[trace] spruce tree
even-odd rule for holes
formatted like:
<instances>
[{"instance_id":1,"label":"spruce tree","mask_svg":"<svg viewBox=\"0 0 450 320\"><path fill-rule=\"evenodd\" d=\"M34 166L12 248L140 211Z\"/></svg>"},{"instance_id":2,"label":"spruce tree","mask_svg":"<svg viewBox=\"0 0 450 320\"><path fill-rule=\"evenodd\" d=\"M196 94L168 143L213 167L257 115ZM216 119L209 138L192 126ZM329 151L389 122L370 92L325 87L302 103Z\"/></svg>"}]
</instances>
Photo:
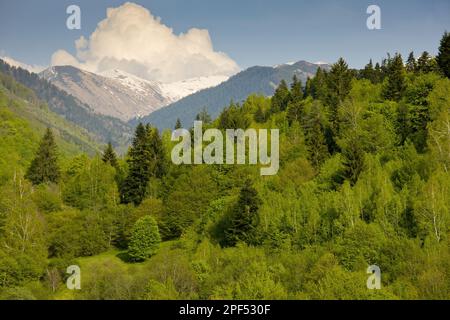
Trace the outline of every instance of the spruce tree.
<instances>
[{"instance_id":1,"label":"spruce tree","mask_svg":"<svg viewBox=\"0 0 450 320\"><path fill-rule=\"evenodd\" d=\"M261 106L262 105L258 105L257 109L254 116L254 120L258 123L262 123L265 122L266 119L265 114Z\"/></svg>"},{"instance_id":2,"label":"spruce tree","mask_svg":"<svg viewBox=\"0 0 450 320\"><path fill-rule=\"evenodd\" d=\"M51 182L56 183L58 182L60 175L60 170L57 163L57 146L51 129L47 128L46 132L41 141L37 152L31 164L26 173L25 177L31 181L35 185Z\"/></svg>"},{"instance_id":3,"label":"spruce tree","mask_svg":"<svg viewBox=\"0 0 450 320\"><path fill-rule=\"evenodd\" d=\"M400 54L396 54L392 60L389 66L388 80L384 88L383 94L385 99L394 101L398 101L402 98L406 88L405 77L405 70L402 58Z\"/></svg>"},{"instance_id":4,"label":"spruce tree","mask_svg":"<svg viewBox=\"0 0 450 320\"><path fill-rule=\"evenodd\" d=\"M133 203L138 206L146 196L147 187L151 177L160 178L165 174L165 163L163 145L157 129L153 128L149 125L144 126L141 122L136 128L135 135L132 146L129 151L127 160L129 167L129 172L125 180L121 186L121 199L122 203Z\"/></svg>"},{"instance_id":5,"label":"spruce tree","mask_svg":"<svg viewBox=\"0 0 450 320\"><path fill-rule=\"evenodd\" d=\"M240 192L238 201L233 211L230 223L230 227L225 231L225 238L228 246L235 246L240 241L250 244L254 243L255 239L255 230L259 222L258 215L259 208L261 204L261 200L256 189L252 185L251 181L247 178Z\"/></svg>"},{"instance_id":6,"label":"spruce tree","mask_svg":"<svg viewBox=\"0 0 450 320\"><path fill-rule=\"evenodd\" d=\"M174 130L181 129L182 127L182 126L181 122L179 118L177 118L176 123L174 128L176 129Z\"/></svg>"},{"instance_id":7,"label":"spruce tree","mask_svg":"<svg viewBox=\"0 0 450 320\"><path fill-rule=\"evenodd\" d=\"M340 58L337 63L333 64L327 78L327 83L329 91L327 102L331 108L331 121L335 130L337 125L337 111L339 107L350 92L351 88L352 74L349 69L347 64L343 58Z\"/></svg>"},{"instance_id":8,"label":"spruce tree","mask_svg":"<svg viewBox=\"0 0 450 320\"><path fill-rule=\"evenodd\" d=\"M426 51L424 51L417 61L417 70L422 73L428 73L432 71L432 59L428 52Z\"/></svg>"},{"instance_id":9,"label":"spruce tree","mask_svg":"<svg viewBox=\"0 0 450 320\"><path fill-rule=\"evenodd\" d=\"M285 80L281 80L281 81L274 94L271 101L271 113L275 113L286 110L290 97L290 93L289 89Z\"/></svg>"},{"instance_id":10,"label":"spruce tree","mask_svg":"<svg viewBox=\"0 0 450 320\"><path fill-rule=\"evenodd\" d=\"M302 100L303 98L303 90L301 81L298 79L296 75L293 76L293 81L291 85L291 96L290 98L291 102L295 102L294 103Z\"/></svg>"},{"instance_id":11,"label":"spruce tree","mask_svg":"<svg viewBox=\"0 0 450 320\"><path fill-rule=\"evenodd\" d=\"M314 104L310 113L306 117L304 125L305 135L305 142L308 148L309 152L309 159L315 168L320 168L320 166L329 155L329 152L325 135L325 129L324 120L326 116L321 109L321 104Z\"/></svg>"},{"instance_id":12,"label":"spruce tree","mask_svg":"<svg viewBox=\"0 0 450 320\"><path fill-rule=\"evenodd\" d=\"M371 58L369 62L362 71L362 78L369 80L373 83L375 83L375 73L372 60Z\"/></svg>"},{"instance_id":13,"label":"spruce tree","mask_svg":"<svg viewBox=\"0 0 450 320\"><path fill-rule=\"evenodd\" d=\"M118 163L117 156L113 148L111 143L108 143L103 153L102 160L105 163L109 163L112 167L117 168L118 168Z\"/></svg>"},{"instance_id":14,"label":"spruce tree","mask_svg":"<svg viewBox=\"0 0 450 320\"><path fill-rule=\"evenodd\" d=\"M328 75L323 69L319 67L316 72L316 73L315 77L311 80L311 94L313 98L318 99L324 102L325 102L328 97L328 93L327 80Z\"/></svg>"},{"instance_id":15,"label":"spruce tree","mask_svg":"<svg viewBox=\"0 0 450 320\"><path fill-rule=\"evenodd\" d=\"M378 83L382 82L383 78L383 76L380 64L378 62L375 64L374 73L374 83Z\"/></svg>"},{"instance_id":16,"label":"spruce tree","mask_svg":"<svg viewBox=\"0 0 450 320\"><path fill-rule=\"evenodd\" d=\"M203 107L202 111L198 114L197 114L196 119L197 121L201 121L204 123L202 124L207 124L211 123L212 119L208 112L207 111L206 107Z\"/></svg>"},{"instance_id":17,"label":"spruce tree","mask_svg":"<svg viewBox=\"0 0 450 320\"><path fill-rule=\"evenodd\" d=\"M406 65L406 70L409 72L416 72L417 67L417 63L413 52L411 52L408 57Z\"/></svg>"},{"instance_id":18,"label":"spruce tree","mask_svg":"<svg viewBox=\"0 0 450 320\"><path fill-rule=\"evenodd\" d=\"M306 81L305 86L304 96L305 98L309 97L313 97L312 86L312 81L310 77L308 77Z\"/></svg>"},{"instance_id":19,"label":"spruce tree","mask_svg":"<svg viewBox=\"0 0 450 320\"><path fill-rule=\"evenodd\" d=\"M445 32L442 38L440 43L439 52L436 60L440 70L447 78L450 78L450 33L446 32Z\"/></svg>"}]
</instances>

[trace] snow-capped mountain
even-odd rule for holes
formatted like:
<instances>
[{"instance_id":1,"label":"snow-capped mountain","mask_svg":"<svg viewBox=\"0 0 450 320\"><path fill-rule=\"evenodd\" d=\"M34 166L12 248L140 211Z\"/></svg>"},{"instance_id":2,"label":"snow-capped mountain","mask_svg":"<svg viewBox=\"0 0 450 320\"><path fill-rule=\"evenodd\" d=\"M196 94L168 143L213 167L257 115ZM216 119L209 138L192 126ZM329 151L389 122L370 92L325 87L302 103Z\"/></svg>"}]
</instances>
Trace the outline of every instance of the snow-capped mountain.
<instances>
[{"instance_id":1,"label":"snow-capped mountain","mask_svg":"<svg viewBox=\"0 0 450 320\"><path fill-rule=\"evenodd\" d=\"M227 77L214 76L197 78L166 84L160 82L143 79L118 69L110 70L97 74L89 72L70 66L54 66L41 72L39 75L63 90L74 96L91 107L97 113L112 116L126 121L135 118L145 116L161 108L197 91L217 85L226 80Z\"/></svg>"},{"instance_id":2,"label":"snow-capped mountain","mask_svg":"<svg viewBox=\"0 0 450 320\"><path fill-rule=\"evenodd\" d=\"M294 75L305 84L308 77L314 77L319 67L326 70L330 68L329 64L321 63L312 63L305 61L300 61L296 62L290 62L273 66L255 66L244 70L218 85L192 94L183 98L178 101L156 111L145 117L138 119L141 122L150 123L161 129L173 128L178 118L186 129L192 125L196 115L205 108L213 118L217 117L220 113L232 100L236 102L241 102L246 99L249 95L254 93L271 96L279 84L281 80L285 80L290 84ZM137 124L137 119L134 119L129 122L133 125Z\"/></svg>"},{"instance_id":3,"label":"snow-capped mountain","mask_svg":"<svg viewBox=\"0 0 450 320\"><path fill-rule=\"evenodd\" d=\"M195 93L199 91L207 88L214 87L226 81L230 77L224 76L209 76L207 77L201 77L170 83L165 84L161 84L161 89L164 95L168 97L175 102L187 96Z\"/></svg>"}]
</instances>

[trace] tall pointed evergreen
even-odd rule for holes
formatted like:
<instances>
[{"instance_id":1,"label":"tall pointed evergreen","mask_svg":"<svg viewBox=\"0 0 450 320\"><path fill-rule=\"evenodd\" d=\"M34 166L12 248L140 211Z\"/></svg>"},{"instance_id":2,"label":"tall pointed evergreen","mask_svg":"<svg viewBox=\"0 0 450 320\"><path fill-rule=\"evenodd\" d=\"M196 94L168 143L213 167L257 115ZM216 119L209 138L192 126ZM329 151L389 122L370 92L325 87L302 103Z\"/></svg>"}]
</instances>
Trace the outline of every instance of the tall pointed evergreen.
<instances>
[{"instance_id":1,"label":"tall pointed evergreen","mask_svg":"<svg viewBox=\"0 0 450 320\"><path fill-rule=\"evenodd\" d=\"M304 94L305 98L308 97L313 97L312 80L309 76L306 81L305 86Z\"/></svg>"},{"instance_id":2,"label":"tall pointed evergreen","mask_svg":"<svg viewBox=\"0 0 450 320\"><path fill-rule=\"evenodd\" d=\"M128 156L129 173L125 180L121 186L121 201L124 203L133 203L138 206L146 196L147 187L151 177L161 178L165 172L164 153L162 141L156 128L153 128L149 125L145 126L141 123L136 127L135 135L132 146L129 151Z\"/></svg>"},{"instance_id":3,"label":"tall pointed evergreen","mask_svg":"<svg viewBox=\"0 0 450 320\"><path fill-rule=\"evenodd\" d=\"M31 181L35 185L43 183L51 182L55 183L58 182L60 175L60 170L57 163L57 146L51 129L47 128L46 132L41 141L37 152L31 164L26 173L25 177Z\"/></svg>"},{"instance_id":4,"label":"tall pointed evergreen","mask_svg":"<svg viewBox=\"0 0 450 320\"><path fill-rule=\"evenodd\" d=\"M261 200L256 189L252 185L251 181L247 178L240 192L238 201L235 207L231 220L230 227L225 232L225 236L227 245L232 246L236 245L240 241L250 244L255 241L254 235L254 231L259 222L258 215L259 208L261 204Z\"/></svg>"},{"instance_id":5,"label":"tall pointed evergreen","mask_svg":"<svg viewBox=\"0 0 450 320\"><path fill-rule=\"evenodd\" d=\"M351 88L352 74L349 69L347 64L343 58L340 58L332 67L329 73L327 78L328 96L327 102L331 108L331 115L330 119L334 129L337 129L338 108L350 92Z\"/></svg>"},{"instance_id":6,"label":"tall pointed evergreen","mask_svg":"<svg viewBox=\"0 0 450 320\"><path fill-rule=\"evenodd\" d=\"M300 81L296 75L293 76L293 81L291 85L291 102L297 102L303 99L303 90L301 81Z\"/></svg>"},{"instance_id":7,"label":"tall pointed evergreen","mask_svg":"<svg viewBox=\"0 0 450 320\"><path fill-rule=\"evenodd\" d=\"M424 73L428 73L432 71L432 58L428 52L426 51L425 50L419 58L418 57L417 66L417 70L420 72Z\"/></svg>"},{"instance_id":8,"label":"tall pointed evergreen","mask_svg":"<svg viewBox=\"0 0 450 320\"><path fill-rule=\"evenodd\" d=\"M285 110L289 101L290 96L290 92L286 82L283 78L281 81L274 94L271 101L271 112L274 113L280 112Z\"/></svg>"},{"instance_id":9,"label":"tall pointed evergreen","mask_svg":"<svg viewBox=\"0 0 450 320\"><path fill-rule=\"evenodd\" d=\"M375 73L372 60L371 58L369 62L362 71L362 78L369 80L373 83L375 83Z\"/></svg>"},{"instance_id":10,"label":"tall pointed evergreen","mask_svg":"<svg viewBox=\"0 0 450 320\"><path fill-rule=\"evenodd\" d=\"M439 52L436 59L440 70L447 78L450 78L450 33L446 32L445 32L442 38L440 43Z\"/></svg>"},{"instance_id":11,"label":"tall pointed evergreen","mask_svg":"<svg viewBox=\"0 0 450 320\"><path fill-rule=\"evenodd\" d=\"M118 163L117 156L113 148L111 143L108 143L103 153L102 160L105 163L109 163L112 167L117 168L118 168Z\"/></svg>"},{"instance_id":12,"label":"tall pointed evergreen","mask_svg":"<svg viewBox=\"0 0 450 320\"><path fill-rule=\"evenodd\" d=\"M406 88L405 77L405 70L402 58L400 54L396 54L390 63L389 68L388 76L388 80L384 88L383 94L385 99L389 100L398 101L403 97L404 92Z\"/></svg>"},{"instance_id":13,"label":"tall pointed evergreen","mask_svg":"<svg viewBox=\"0 0 450 320\"><path fill-rule=\"evenodd\" d=\"M409 72L416 72L417 67L417 63L413 52L411 52L408 57L406 65L406 70Z\"/></svg>"},{"instance_id":14,"label":"tall pointed evergreen","mask_svg":"<svg viewBox=\"0 0 450 320\"><path fill-rule=\"evenodd\" d=\"M182 127L182 126L181 122L179 118L177 118L176 123L174 128L176 129L174 130L181 129Z\"/></svg>"},{"instance_id":15,"label":"tall pointed evergreen","mask_svg":"<svg viewBox=\"0 0 450 320\"><path fill-rule=\"evenodd\" d=\"M378 83L382 82L383 78L383 75L381 67L379 63L378 62L375 64L374 73L374 83Z\"/></svg>"}]
</instances>

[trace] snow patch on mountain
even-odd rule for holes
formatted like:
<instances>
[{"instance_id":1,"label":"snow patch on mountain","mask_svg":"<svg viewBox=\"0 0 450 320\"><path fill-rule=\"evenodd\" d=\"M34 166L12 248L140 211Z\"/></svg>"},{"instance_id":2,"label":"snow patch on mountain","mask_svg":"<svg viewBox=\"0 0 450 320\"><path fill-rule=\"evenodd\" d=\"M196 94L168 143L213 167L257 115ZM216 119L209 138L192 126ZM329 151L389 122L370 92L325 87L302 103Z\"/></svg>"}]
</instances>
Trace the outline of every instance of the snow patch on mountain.
<instances>
[{"instance_id":1,"label":"snow patch on mountain","mask_svg":"<svg viewBox=\"0 0 450 320\"><path fill-rule=\"evenodd\" d=\"M207 88L214 87L226 81L230 77L224 76L210 76L206 77L201 77L184 80L171 83L161 84L161 89L165 96L169 98L173 101L177 101L187 96L195 93L199 91Z\"/></svg>"}]
</instances>

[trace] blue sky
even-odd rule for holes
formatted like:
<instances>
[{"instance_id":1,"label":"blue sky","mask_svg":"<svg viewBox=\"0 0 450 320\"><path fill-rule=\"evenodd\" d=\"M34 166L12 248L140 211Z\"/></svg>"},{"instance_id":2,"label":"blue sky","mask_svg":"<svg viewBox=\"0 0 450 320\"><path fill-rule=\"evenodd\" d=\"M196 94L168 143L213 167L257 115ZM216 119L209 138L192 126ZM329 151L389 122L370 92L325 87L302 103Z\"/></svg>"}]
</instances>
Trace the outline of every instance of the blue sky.
<instances>
[{"instance_id":1,"label":"blue sky","mask_svg":"<svg viewBox=\"0 0 450 320\"><path fill-rule=\"evenodd\" d=\"M134 2L142 5L161 18L164 24L174 29L175 33L185 32L192 27L204 28L209 31L215 50L224 52L242 68L254 65L272 65L285 62L301 60L334 62L342 55L352 67L361 67L371 58L378 60L388 52L399 52L405 55L413 49L416 53L426 50L435 55L443 31L450 30L450 0L435 0L431 1L407 0L384 1L346 0L336 1L270 0L159 0L139 1ZM29 1L19 0L0 0L0 55L6 55L29 64L49 65L52 53L61 48L75 55L74 41L82 35L88 38L95 29L98 22L106 17L106 8L120 6L125 1L86 0L82 1L50 0ZM369 31L366 27L366 8L371 4L380 5L382 12L382 30ZM71 4L80 5L82 12L82 29L73 31L66 28L66 7Z\"/></svg>"}]
</instances>

